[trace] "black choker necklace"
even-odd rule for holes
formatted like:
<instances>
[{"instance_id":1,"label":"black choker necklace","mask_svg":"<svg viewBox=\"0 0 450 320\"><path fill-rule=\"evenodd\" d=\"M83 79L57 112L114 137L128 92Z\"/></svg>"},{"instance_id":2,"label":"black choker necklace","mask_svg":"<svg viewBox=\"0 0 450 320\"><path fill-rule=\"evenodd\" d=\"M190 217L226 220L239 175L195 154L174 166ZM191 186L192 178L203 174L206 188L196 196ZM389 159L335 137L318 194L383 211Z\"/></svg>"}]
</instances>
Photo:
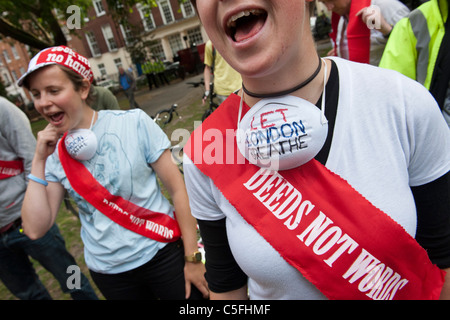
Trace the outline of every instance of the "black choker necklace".
<instances>
[{"instance_id":1,"label":"black choker necklace","mask_svg":"<svg viewBox=\"0 0 450 320\"><path fill-rule=\"evenodd\" d=\"M300 89L304 87L310 83L317 76L321 69L322 63L320 56L319 59L319 64L317 68L313 74L307 79L306 80L295 87L284 91L266 94L262 94L256 93L251 92L246 89L243 83L242 84L243 91L248 95L257 98L264 98L279 97L285 95L287 95Z\"/></svg>"}]
</instances>

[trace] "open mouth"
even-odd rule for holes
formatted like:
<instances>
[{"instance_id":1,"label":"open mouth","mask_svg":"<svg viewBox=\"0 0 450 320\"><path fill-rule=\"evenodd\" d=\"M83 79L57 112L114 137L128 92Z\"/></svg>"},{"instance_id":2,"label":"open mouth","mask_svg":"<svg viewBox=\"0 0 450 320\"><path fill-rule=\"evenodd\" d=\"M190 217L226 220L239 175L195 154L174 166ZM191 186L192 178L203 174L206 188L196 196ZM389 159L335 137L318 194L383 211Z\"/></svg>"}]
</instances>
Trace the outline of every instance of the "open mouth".
<instances>
[{"instance_id":1,"label":"open mouth","mask_svg":"<svg viewBox=\"0 0 450 320\"><path fill-rule=\"evenodd\" d=\"M64 117L64 112L60 112L50 115L48 115L49 118L53 124L59 124L62 120Z\"/></svg>"},{"instance_id":2,"label":"open mouth","mask_svg":"<svg viewBox=\"0 0 450 320\"><path fill-rule=\"evenodd\" d=\"M265 23L267 18L267 12L263 10L259 9L252 9L248 10L245 10L237 14L232 16L227 22L227 32L234 42L241 42L246 40L257 34L261 30Z\"/></svg>"}]
</instances>

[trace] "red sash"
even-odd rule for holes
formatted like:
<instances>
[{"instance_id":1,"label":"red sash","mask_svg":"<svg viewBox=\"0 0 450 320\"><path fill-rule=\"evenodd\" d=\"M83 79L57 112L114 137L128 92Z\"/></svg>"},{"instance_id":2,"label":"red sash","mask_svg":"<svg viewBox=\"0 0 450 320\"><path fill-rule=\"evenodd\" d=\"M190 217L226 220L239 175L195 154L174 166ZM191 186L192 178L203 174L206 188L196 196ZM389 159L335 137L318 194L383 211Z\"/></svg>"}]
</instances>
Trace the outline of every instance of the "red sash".
<instances>
[{"instance_id":1,"label":"red sash","mask_svg":"<svg viewBox=\"0 0 450 320\"><path fill-rule=\"evenodd\" d=\"M371 5L371 0L359 0L357 1L352 1L349 14L349 20L346 33L347 35L348 44L349 60L357 62L366 63L370 63L370 29L364 23L361 18L355 15L362 9ZM337 48L336 39L337 39L338 25L341 18L338 14L332 12L332 31L330 35L334 42L336 48Z\"/></svg>"},{"instance_id":2,"label":"red sash","mask_svg":"<svg viewBox=\"0 0 450 320\"><path fill-rule=\"evenodd\" d=\"M172 242L180 238L181 234L177 221L166 214L154 212L136 205L118 196L113 195L95 179L82 163L72 158L67 152L64 141L67 132L60 142L58 148L60 160L67 177L73 189L89 203L113 221L125 228L144 236L160 242Z\"/></svg>"},{"instance_id":3,"label":"red sash","mask_svg":"<svg viewBox=\"0 0 450 320\"><path fill-rule=\"evenodd\" d=\"M0 180L9 178L21 174L24 170L23 160L5 161L1 161L0 159Z\"/></svg>"},{"instance_id":4,"label":"red sash","mask_svg":"<svg viewBox=\"0 0 450 320\"><path fill-rule=\"evenodd\" d=\"M285 260L299 271L324 294L331 299L438 299L442 287L445 273L431 263L425 250L398 224L383 212L375 207L345 181L315 160L309 162L301 167L272 174L236 157L238 153L236 143L232 135L236 127L239 97L232 95L193 134L183 150L201 171L212 179L217 187L242 216ZM210 164L209 155L215 159L214 166ZM214 139L202 139L203 135L210 137L212 132ZM244 106L244 114L249 108ZM234 164L229 160L235 159Z\"/></svg>"}]
</instances>

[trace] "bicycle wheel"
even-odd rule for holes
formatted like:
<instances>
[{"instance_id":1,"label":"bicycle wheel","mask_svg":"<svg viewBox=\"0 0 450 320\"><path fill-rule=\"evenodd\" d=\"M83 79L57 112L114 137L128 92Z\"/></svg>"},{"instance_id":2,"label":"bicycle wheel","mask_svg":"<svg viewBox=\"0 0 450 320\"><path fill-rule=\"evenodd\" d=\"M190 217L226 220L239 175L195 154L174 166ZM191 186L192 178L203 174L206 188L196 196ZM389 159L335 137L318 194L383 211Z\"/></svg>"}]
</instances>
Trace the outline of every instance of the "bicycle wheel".
<instances>
[{"instance_id":1,"label":"bicycle wheel","mask_svg":"<svg viewBox=\"0 0 450 320\"><path fill-rule=\"evenodd\" d=\"M63 201L66 208L66 209L78 218L79 218L79 214L77 205L76 205L74 200L71 199L67 191L67 189L65 192Z\"/></svg>"},{"instance_id":2,"label":"bicycle wheel","mask_svg":"<svg viewBox=\"0 0 450 320\"><path fill-rule=\"evenodd\" d=\"M209 116L213 113L216 108L215 106L210 106L204 113L202 117L202 122Z\"/></svg>"},{"instance_id":3,"label":"bicycle wheel","mask_svg":"<svg viewBox=\"0 0 450 320\"><path fill-rule=\"evenodd\" d=\"M164 127L172 120L172 112L171 114L170 110L162 110L156 115L154 120L159 126L163 128Z\"/></svg>"}]
</instances>

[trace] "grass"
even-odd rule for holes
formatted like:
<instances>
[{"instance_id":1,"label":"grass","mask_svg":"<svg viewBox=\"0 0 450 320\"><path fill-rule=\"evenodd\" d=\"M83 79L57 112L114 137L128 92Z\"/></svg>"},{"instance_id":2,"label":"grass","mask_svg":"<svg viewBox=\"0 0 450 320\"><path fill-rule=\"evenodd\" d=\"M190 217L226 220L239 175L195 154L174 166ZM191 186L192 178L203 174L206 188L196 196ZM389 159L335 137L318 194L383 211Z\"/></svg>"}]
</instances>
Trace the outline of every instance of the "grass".
<instances>
[{"instance_id":1,"label":"grass","mask_svg":"<svg viewBox=\"0 0 450 320\"><path fill-rule=\"evenodd\" d=\"M56 222L65 240L67 249L74 257L81 270L89 279L92 285L100 298L103 298L101 294L96 287L89 274L88 269L85 264L83 251L84 247L80 237L80 222L78 218L69 211L62 205L57 217ZM180 116L179 120L175 115L173 120L163 128L170 140L172 133L175 129L182 128L192 131L194 127L194 121L199 121L205 109L201 102L201 98L185 105L180 104L177 110ZM54 300L71 300L70 294L64 294L61 289L56 279L44 268L37 262L37 261L31 260L39 277L50 293ZM0 280L0 300L18 300L13 296ZM32 130L35 135L47 125L47 122L41 119L32 122ZM127 103L122 96L118 96L119 104L124 108ZM176 140L173 144L177 144Z\"/></svg>"}]
</instances>

